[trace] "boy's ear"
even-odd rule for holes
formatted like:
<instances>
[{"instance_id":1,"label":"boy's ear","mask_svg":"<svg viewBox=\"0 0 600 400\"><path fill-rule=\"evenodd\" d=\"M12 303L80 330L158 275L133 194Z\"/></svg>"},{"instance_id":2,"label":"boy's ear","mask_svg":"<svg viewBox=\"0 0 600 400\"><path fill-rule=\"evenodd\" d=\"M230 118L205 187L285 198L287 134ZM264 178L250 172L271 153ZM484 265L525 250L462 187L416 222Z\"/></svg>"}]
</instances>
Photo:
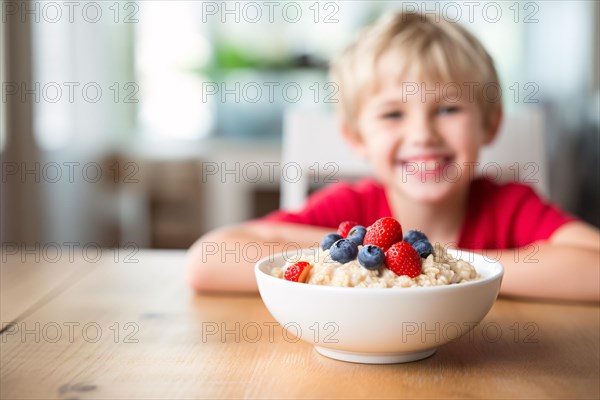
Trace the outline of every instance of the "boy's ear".
<instances>
[{"instance_id":1,"label":"boy's ear","mask_svg":"<svg viewBox=\"0 0 600 400\"><path fill-rule=\"evenodd\" d=\"M486 136L484 140L484 144L487 145L493 142L497 135L503 118L503 110L501 105L498 105L492 112L488 129L487 128Z\"/></svg>"},{"instance_id":2,"label":"boy's ear","mask_svg":"<svg viewBox=\"0 0 600 400\"><path fill-rule=\"evenodd\" d=\"M367 157L366 147L362 138L358 132L351 128L345 123L342 123L340 127L341 132L344 139L349 145L355 154L359 155L361 158L366 159Z\"/></svg>"}]
</instances>

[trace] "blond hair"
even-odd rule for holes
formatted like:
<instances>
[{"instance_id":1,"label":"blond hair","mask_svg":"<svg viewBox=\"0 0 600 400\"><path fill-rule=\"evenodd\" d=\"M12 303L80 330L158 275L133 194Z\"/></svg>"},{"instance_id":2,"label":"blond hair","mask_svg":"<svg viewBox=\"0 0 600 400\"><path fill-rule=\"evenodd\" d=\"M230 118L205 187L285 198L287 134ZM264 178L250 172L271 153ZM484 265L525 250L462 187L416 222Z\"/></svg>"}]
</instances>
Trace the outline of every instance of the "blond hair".
<instances>
[{"instance_id":1,"label":"blond hair","mask_svg":"<svg viewBox=\"0 0 600 400\"><path fill-rule=\"evenodd\" d=\"M439 17L432 17L414 13L390 13L382 16L375 24L364 29L353 43L338 57L333 61L330 72L331 78L339 87L337 108L342 120L351 130L358 132L357 119L362 104L368 96L376 92L380 84L381 77L376 76L381 59L388 55L395 57L392 65L394 77L399 83L409 68L416 68L420 75L419 79L425 79L462 86L461 95L472 97L471 101L476 101L482 114L484 126L489 126L492 113L500 104L500 90L498 76L492 59L479 41L462 26ZM490 87L497 92L490 95Z\"/></svg>"}]
</instances>

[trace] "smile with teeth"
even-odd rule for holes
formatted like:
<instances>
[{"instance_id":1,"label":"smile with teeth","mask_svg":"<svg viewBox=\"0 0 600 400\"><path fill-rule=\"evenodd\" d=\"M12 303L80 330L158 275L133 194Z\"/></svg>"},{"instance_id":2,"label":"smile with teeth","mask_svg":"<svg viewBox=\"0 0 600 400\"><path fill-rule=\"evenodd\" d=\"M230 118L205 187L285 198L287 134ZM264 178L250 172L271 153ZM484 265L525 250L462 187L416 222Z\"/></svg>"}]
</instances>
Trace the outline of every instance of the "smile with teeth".
<instances>
[{"instance_id":1,"label":"smile with teeth","mask_svg":"<svg viewBox=\"0 0 600 400\"><path fill-rule=\"evenodd\" d=\"M417 156L401 158L396 161L396 164L404 169L411 171L413 175L420 176L426 174L434 174L442 172L448 165L454 161L454 157L450 155L419 155Z\"/></svg>"},{"instance_id":2,"label":"smile with teeth","mask_svg":"<svg viewBox=\"0 0 600 400\"><path fill-rule=\"evenodd\" d=\"M399 164L405 164L424 165L427 169L431 168L435 168L437 165L442 166L449 163L453 161L454 157L449 155L430 155L426 156L416 156L398 159L397 162Z\"/></svg>"}]
</instances>

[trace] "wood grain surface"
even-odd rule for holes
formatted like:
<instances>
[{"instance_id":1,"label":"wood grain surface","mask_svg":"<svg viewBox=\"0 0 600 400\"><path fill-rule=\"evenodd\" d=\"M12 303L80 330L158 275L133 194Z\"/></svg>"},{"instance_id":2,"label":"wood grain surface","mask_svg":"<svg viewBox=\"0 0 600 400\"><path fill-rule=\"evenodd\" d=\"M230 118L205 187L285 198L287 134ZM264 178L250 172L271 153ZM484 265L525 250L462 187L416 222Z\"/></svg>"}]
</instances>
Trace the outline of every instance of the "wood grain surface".
<instances>
[{"instance_id":1,"label":"wood grain surface","mask_svg":"<svg viewBox=\"0 0 600 400\"><path fill-rule=\"evenodd\" d=\"M185 253L181 251L142 251L127 259L106 252L96 264L80 260L54 264L46 269L30 261L23 263L18 256L10 256L2 266L2 322L14 322L0 337L0 398L5 399L105 399L307 398L598 398L600 394L600 309L597 305L526 302L501 298L480 325L458 341L443 346L430 358L412 363L392 365L364 365L337 361L318 355L310 344L300 341L276 324L258 295L195 295L185 284L183 268Z\"/></svg>"}]
</instances>

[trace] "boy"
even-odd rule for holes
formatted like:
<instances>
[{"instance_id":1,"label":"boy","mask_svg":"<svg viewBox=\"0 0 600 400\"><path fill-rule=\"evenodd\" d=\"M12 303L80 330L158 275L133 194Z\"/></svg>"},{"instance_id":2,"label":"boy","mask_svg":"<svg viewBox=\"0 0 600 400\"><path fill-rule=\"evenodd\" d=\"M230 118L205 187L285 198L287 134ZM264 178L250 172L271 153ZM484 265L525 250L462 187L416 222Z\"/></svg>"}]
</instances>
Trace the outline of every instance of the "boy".
<instances>
[{"instance_id":1,"label":"boy","mask_svg":"<svg viewBox=\"0 0 600 400\"><path fill-rule=\"evenodd\" d=\"M335 230L340 222L351 219L366 227L383 216L394 216L405 230L416 229L426 232L430 241L481 252L499 260L506 267L501 293L515 296L598 301L600 289L600 234L597 229L563 213L552 205L546 204L527 186L516 183L500 185L487 179L473 177L472 170L481 147L494 139L501 121L502 109L495 89L499 89L498 78L492 60L480 43L459 25L445 21L437 22L417 14L391 14L382 18L365 32L333 63L332 76L340 88L339 110L344 138L356 152L372 164L376 180L365 180L353 185L341 183L328 187L309 198L303 209L297 212L278 211L262 219L216 230L201 238L191 249L189 255L189 283L200 290L256 291L252 261L234 261L220 251L243 248L247 244L260 248L264 256L280 251L290 242L303 247L315 247L324 235ZM452 168L452 180L446 177Z\"/></svg>"}]
</instances>

